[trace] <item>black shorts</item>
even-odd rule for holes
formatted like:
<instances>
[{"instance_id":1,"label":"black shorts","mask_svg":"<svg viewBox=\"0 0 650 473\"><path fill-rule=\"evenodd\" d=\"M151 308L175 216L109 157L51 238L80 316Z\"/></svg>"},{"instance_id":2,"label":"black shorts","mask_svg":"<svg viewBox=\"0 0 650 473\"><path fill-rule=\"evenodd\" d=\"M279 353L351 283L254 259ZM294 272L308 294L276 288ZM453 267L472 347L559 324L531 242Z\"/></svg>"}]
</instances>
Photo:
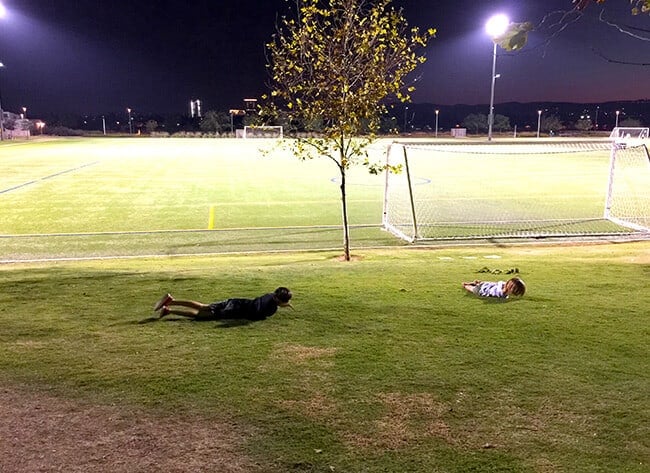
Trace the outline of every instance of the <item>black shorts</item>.
<instances>
[{"instance_id":1,"label":"black shorts","mask_svg":"<svg viewBox=\"0 0 650 473\"><path fill-rule=\"evenodd\" d=\"M213 303L209 305L211 313L211 319L217 320L222 319L236 319L245 318L241 301L237 299L229 299L227 300Z\"/></svg>"}]
</instances>

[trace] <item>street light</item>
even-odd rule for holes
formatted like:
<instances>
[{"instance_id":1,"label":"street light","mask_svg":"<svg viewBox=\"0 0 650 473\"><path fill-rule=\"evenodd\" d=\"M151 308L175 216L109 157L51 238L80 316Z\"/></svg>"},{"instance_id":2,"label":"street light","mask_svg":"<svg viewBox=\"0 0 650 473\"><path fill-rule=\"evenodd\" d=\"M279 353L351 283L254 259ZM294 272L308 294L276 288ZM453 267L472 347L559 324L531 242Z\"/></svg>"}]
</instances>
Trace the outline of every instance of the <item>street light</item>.
<instances>
[{"instance_id":1,"label":"street light","mask_svg":"<svg viewBox=\"0 0 650 473\"><path fill-rule=\"evenodd\" d=\"M26 115L27 109L26 107L22 107L23 114L23 118L26 119L27 119L27 113Z\"/></svg>"},{"instance_id":2,"label":"street light","mask_svg":"<svg viewBox=\"0 0 650 473\"><path fill-rule=\"evenodd\" d=\"M132 134L132 127L131 108L127 108L128 117L129 125L129 134Z\"/></svg>"},{"instance_id":3,"label":"street light","mask_svg":"<svg viewBox=\"0 0 650 473\"><path fill-rule=\"evenodd\" d=\"M619 127L618 126L619 117L620 111L618 110L617 109L615 113L616 115L615 127Z\"/></svg>"},{"instance_id":4,"label":"street light","mask_svg":"<svg viewBox=\"0 0 650 473\"><path fill-rule=\"evenodd\" d=\"M435 136L437 139L438 135L438 127L439 111L437 108L435 111L436 118L435 125Z\"/></svg>"},{"instance_id":5,"label":"street light","mask_svg":"<svg viewBox=\"0 0 650 473\"><path fill-rule=\"evenodd\" d=\"M540 136L540 132L541 118L542 110L537 110L538 114L537 131L537 138L541 137Z\"/></svg>"},{"instance_id":6,"label":"street light","mask_svg":"<svg viewBox=\"0 0 650 473\"><path fill-rule=\"evenodd\" d=\"M498 14L490 18L486 24L486 31L493 41L493 59L492 66L491 87L490 108L488 118L488 141L492 141L492 131L494 120L494 102L495 82L497 77L496 70L497 46L496 40L505 33L510 22L508 17L502 14Z\"/></svg>"}]
</instances>

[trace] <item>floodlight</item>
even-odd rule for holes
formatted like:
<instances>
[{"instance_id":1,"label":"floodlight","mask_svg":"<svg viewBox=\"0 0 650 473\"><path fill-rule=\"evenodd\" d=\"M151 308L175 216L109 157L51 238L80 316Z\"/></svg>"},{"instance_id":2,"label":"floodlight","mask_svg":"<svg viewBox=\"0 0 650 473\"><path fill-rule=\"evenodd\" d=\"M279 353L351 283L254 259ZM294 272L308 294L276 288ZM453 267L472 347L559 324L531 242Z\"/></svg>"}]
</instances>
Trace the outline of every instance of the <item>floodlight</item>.
<instances>
[{"instance_id":1,"label":"floodlight","mask_svg":"<svg viewBox=\"0 0 650 473\"><path fill-rule=\"evenodd\" d=\"M493 39L497 38L505 33L510 23L509 19L506 15L502 14L498 14L491 17L487 22L485 28L488 35Z\"/></svg>"}]
</instances>

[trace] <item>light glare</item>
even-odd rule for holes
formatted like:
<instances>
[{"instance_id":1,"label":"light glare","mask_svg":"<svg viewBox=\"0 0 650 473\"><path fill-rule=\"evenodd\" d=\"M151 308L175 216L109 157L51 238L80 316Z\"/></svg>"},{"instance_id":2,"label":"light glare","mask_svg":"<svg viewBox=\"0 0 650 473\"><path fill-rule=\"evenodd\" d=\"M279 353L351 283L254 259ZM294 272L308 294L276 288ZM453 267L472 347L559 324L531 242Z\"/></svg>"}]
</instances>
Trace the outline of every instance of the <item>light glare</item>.
<instances>
[{"instance_id":1,"label":"light glare","mask_svg":"<svg viewBox=\"0 0 650 473\"><path fill-rule=\"evenodd\" d=\"M492 17L487 21L485 29L488 35L493 39L503 35L506 31L510 22L509 18L503 14L497 14Z\"/></svg>"}]
</instances>

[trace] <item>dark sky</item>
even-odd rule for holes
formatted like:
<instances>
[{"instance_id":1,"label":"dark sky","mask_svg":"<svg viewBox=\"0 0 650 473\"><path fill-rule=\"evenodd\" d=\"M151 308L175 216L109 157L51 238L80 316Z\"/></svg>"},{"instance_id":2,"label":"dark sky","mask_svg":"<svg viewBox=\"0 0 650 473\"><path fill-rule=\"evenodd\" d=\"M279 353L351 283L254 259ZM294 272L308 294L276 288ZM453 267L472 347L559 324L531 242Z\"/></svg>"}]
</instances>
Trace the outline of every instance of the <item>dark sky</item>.
<instances>
[{"instance_id":1,"label":"dark sky","mask_svg":"<svg viewBox=\"0 0 650 473\"><path fill-rule=\"evenodd\" d=\"M29 118L51 113L110 113L130 108L142 113L188 112L190 98L201 98L204 110L240 108L244 97L258 97L266 91L264 44L273 33L277 14L287 12L293 3L286 0L3 0L9 15L0 21L0 61L6 66L0 70L0 90L3 108L14 111L27 106ZM617 61L650 63L650 42L632 38L597 20L603 7L591 6L582 18L544 45L552 29L546 28L532 34L527 48L517 54L498 50L496 103L542 101L599 102L650 98L650 66L619 64L602 59L601 54ZM437 38L432 40L426 50L428 61L416 71L420 77L413 101L441 104L485 104L489 102L492 53L492 43L483 30L490 14L505 11L513 21L530 20L537 23L550 11L572 9L571 0L394 0L395 6L402 6L410 24L438 29ZM605 19L650 30L650 15L631 16L627 0L607 0L604 11Z\"/></svg>"}]
</instances>

